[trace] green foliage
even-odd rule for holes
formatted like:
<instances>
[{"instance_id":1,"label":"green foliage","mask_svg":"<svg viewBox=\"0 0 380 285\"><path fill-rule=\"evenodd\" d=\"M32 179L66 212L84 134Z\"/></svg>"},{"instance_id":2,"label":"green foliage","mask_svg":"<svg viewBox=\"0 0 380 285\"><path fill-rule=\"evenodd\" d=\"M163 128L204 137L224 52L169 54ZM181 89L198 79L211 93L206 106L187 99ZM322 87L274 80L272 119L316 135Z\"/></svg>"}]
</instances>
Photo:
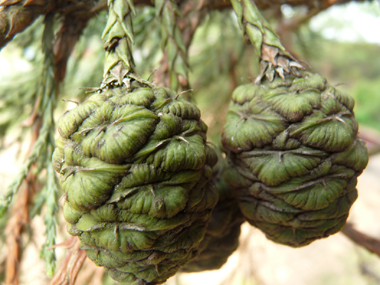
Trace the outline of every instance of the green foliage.
<instances>
[{"instance_id":1,"label":"green foliage","mask_svg":"<svg viewBox=\"0 0 380 285\"><path fill-rule=\"evenodd\" d=\"M44 29L42 36L42 51L44 55L41 74L32 81L26 82L29 86L30 90L21 90L20 94L26 96L26 99L30 99L29 103L34 105L35 119L30 123L35 124L36 121L41 120L41 127L37 138L21 170L9 187L8 191L2 199L0 205L0 218L6 213L12 201L13 196L17 193L22 183L27 176L33 164L37 166L34 173L37 177L43 169L47 168L47 177L45 203L48 208L48 212L45 218L47 241L43 250L43 256L45 257L47 272L50 277L54 274L55 266L55 250L45 251L46 248L55 244L57 199L56 198L59 187L51 165L51 158L52 150L55 146L54 137L55 127L53 115L56 98L56 81L54 77L54 57L53 50L54 28L54 15L45 16ZM9 97L4 97L9 101L15 103L14 110L22 106L22 101L17 101L21 98L12 99ZM10 118L14 117L14 112L8 117ZM33 84L36 84L33 89Z\"/></svg>"},{"instance_id":2,"label":"green foliage","mask_svg":"<svg viewBox=\"0 0 380 285\"><path fill-rule=\"evenodd\" d=\"M215 145L220 145L220 135L224 120L223 114L228 104L233 89L238 85L245 83L251 82L258 73L257 64L256 66L257 59L252 48L245 48L244 38L236 20L236 16L231 11L211 12L203 23L197 30L194 36L190 52L190 64L191 68L190 79L197 103L202 112L203 117L209 127L209 138Z\"/></svg>"},{"instance_id":3,"label":"green foliage","mask_svg":"<svg viewBox=\"0 0 380 285\"><path fill-rule=\"evenodd\" d=\"M42 21L35 21L37 22L27 29L25 36L17 35L3 53L13 59L17 53L19 64L28 67L12 72L7 72L0 81L0 147L4 149L3 141L6 136L10 135L15 138L15 141L21 141L26 131L30 130L30 126L26 124L21 124L29 117L33 110L36 101L39 95L37 90L40 82L40 67L43 61L43 56L41 52L41 39L43 30ZM19 114L16 116L13 114Z\"/></svg>"}]
</instances>

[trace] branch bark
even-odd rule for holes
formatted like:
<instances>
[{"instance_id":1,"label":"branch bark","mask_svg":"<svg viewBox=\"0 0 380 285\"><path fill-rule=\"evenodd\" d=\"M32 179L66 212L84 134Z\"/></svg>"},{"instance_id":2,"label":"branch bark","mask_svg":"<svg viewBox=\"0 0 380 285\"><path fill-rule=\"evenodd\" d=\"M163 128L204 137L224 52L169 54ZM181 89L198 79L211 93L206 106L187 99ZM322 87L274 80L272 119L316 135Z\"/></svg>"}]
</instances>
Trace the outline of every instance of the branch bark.
<instances>
[{"instance_id":1,"label":"branch bark","mask_svg":"<svg viewBox=\"0 0 380 285\"><path fill-rule=\"evenodd\" d=\"M371 237L355 229L354 228L352 224L349 223L345 225L346 226L342 229L342 233L352 241L357 244L361 246L380 257L380 240Z\"/></svg>"},{"instance_id":2,"label":"branch bark","mask_svg":"<svg viewBox=\"0 0 380 285\"><path fill-rule=\"evenodd\" d=\"M53 11L64 14L75 13L84 17L93 16L93 12L94 8L101 10L107 8L106 0L77 1L63 0L56 1L40 0L0 0L0 49L5 46L8 42L12 40L15 35L23 31L30 25L41 15L45 15ZM348 3L354 0L315 0L317 1L303 0L255 0L256 4L259 9L267 9L286 4L293 6L298 6L303 5L309 7L309 9L317 9L322 10L326 9L332 5ZM220 0L202 0L211 10L231 9L231 5L230 1ZM134 0L135 6L141 6L152 5L152 1L146 0ZM363 2L367 0L356 0L354 1L359 2Z\"/></svg>"},{"instance_id":3,"label":"branch bark","mask_svg":"<svg viewBox=\"0 0 380 285\"><path fill-rule=\"evenodd\" d=\"M0 49L13 39L16 34L23 31L37 19L40 15L44 15L52 11L62 1L51 1L45 0L35 1L25 0L21 1L3 0L0 3Z\"/></svg>"}]
</instances>

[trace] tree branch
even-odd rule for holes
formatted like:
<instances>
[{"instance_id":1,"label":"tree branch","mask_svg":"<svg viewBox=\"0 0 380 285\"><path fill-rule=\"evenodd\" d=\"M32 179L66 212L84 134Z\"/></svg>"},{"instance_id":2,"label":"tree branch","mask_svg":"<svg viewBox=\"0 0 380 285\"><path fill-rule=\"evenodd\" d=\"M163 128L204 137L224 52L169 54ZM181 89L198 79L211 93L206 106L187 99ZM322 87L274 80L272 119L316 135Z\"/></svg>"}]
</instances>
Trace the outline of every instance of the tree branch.
<instances>
[{"instance_id":1,"label":"tree branch","mask_svg":"<svg viewBox=\"0 0 380 285\"><path fill-rule=\"evenodd\" d=\"M13 39L16 34L23 31L37 19L40 15L44 15L52 11L62 1L52 1L44 0L29 6L28 4L29 0L18 1L2 0L0 3L0 49Z\"/></svg>"},{"instance_id":2,"label":"tree branch","mask_svg":"<svg viewBox=\"0 0 380 285\"><path fill-rule=\"evenodd\" d=\"M354 229L352 224L348 223L347 223L341 232L352 241L357 244L361 246L380 257L380 240L371 237L365 234L358 231L358 230Z\"/></svg>"},{"instance_id":3,"label":"tree branch","mask_svg":"<svg viewBox=\"0 0 380 285\"><path fill-rule=\"evenodd\" d=\"M107 9L106 0L78 1L61 0L57 1L39 0L0 0L0 49L5 46L8 42L12 40L15 35L23 31L30 25L41 15L45 15L53 11L64 14L73 13L83 15L84 18L94 15L94 8L98 10ZM306 0L256 0L255 3L259 9L267 9L286 4L292 6L306 6L310 9L324 10L333 5L346 3L354 1L354 0L318 0L314 1ZM224 0L202 0L211 10L231 9L231 2ZM141 6L152 5L152 1L146 0L134 0L135 6ZM363 2L367 0L355 0L357 2Z\"/></svg>"}]
</instances>

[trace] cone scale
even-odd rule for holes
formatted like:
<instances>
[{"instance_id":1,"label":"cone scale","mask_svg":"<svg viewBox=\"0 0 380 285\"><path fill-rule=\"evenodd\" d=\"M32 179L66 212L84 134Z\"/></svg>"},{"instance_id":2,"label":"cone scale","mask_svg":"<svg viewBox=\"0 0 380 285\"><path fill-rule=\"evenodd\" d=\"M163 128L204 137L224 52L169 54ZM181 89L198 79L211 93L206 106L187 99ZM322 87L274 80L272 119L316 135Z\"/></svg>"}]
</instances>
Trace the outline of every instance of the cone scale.
<instances>
[{"instance_id":1,"label":"cone scale","mask_svg":"<svg viewBox=\"0 0 380 285\"><path fill-rule=\"evenodd\" d=\"M186 266L180 270L183 272L198 272L208 270L216 270L222 267L227 261L229 257L238 247L239 243L240 229L241 225L245 220L239 209L238 203L234 195L234 190L226 182L227 177L226 176L228 165L226 161L219 155L218 164L214 167L212 181L215 185L219 194L219 199L212 213L212 218L206 229L206 234L200 245L200 255L185 265Z\"/></svg>"}]
</instances>

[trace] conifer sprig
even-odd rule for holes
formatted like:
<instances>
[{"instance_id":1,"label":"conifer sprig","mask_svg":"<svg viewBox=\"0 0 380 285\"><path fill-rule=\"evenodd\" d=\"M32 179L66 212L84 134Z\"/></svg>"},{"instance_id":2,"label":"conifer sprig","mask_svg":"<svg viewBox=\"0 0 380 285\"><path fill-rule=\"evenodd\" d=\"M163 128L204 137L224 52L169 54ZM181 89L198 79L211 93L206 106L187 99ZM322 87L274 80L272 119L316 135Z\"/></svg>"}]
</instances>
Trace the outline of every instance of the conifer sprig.
<instances>
[{"instance_id":1,"label":"conifer sprig","mask_svg":"<svg viewBox=\"0 0 380 285\"><path fill-rule=\"evenodd\" d=\"M178 19L182 17L177 4L177 1L171 0L155 0L156 14L159 18L161 23L161 28L162 48L166 57L168 64L167 76L170 82L170 88L177 91L181 85L187 85L184 87L188 87L189 78L188 77L189 67L187 55L187 51L182 34L182 33L178 24ZM182 84L179 83L181 79Z\"/></svg>"},{"instance_id":2,"label":"conifer sprig","mask_svg":"<svg viewBox=\"0 0 380 285\"><path fill-rule=\"evenodd\" d=\"M56 259L55 250L50 247L55 245L56 234L57 216L58 207L57 206L57 197L58 189L57 185L58 183L53 167L51 159L52 154L52 150L50 147L48 154L46 162L47 176L46 186L44 196L47 209L44 220L46 228L46 242L42 249L41 254L45 260L47 275L51 278L54 274L56 266Z\"/></svg>"},{"instance_id":3,"label":"conifer sprig","mask_svg":"<svg viewBox=\"0 0 380 285\"><path fill-rule=\"evenodd\" d=\"M8 188L8 193L0 200L0 218L4 215L8 209L13 197L19 189L23 181L27 176L33 164L36 164L42 154L52 142L50 138L54 131L55 126L54 125L53 113L56 99L56 81L54 75L54 58L53 49L54 31L53 27L54 17L53 13L45 16L45 27L42 40L43 44L44 62L40 82L40 87L37 91L37 98L40 98L38 109L38 115L43 117L39 135L33 147L33 149L26 160L19 173Z\"/></svg>"},{"instance_id":4,"label":"conifer sprig","mask_svg":"<svg viewBox=\"0 0 380 285\"><path fill-rule=\"evenodd\" d=\"M10 186L8 192L0 203L0 214L4 215L8 209L13 197L18 191L25 179L28 185L26 189L20 194L14 207L15 213L7 223L7 227L11 232L6 244L10 245L7 260L7 265L6 282L11 282L13 280L18 280L19 264L22 257L22 247L21 236L25 230L26 225L30 219L30 213L33 214L33 198L39 188L35 186L35 181L43 169L47 168L47 183L45 199L45 203L49 207L45 220L47 227L47 244L44 248L54 245L56 232L56 206L57 202L56 198L58 187L54 171L49 171L49 167L52 151L55 145L54 140L54 131L55 131L53 115L57 93L57 83L54 72L55 66L55 59L53 50L54 36L54 27L55 13L50 13L45 16L44 25L44 29L42 37L42 50L44 58L38 87L33 95L36 99L35 108L30 119L33 126L33 136L30 150L25 162L16 178ZM53 275L55 266L55 251L47 252L43 250L42 254L47 262L47 267L48 275Z\"/></svg>"},{"instance_id":5,"label":"conifer sprig","mask_svg":"<svg viewBox=\"0 0 380 285\"><path fill-rule=\"evenodd\" d=\"M135 73L135 66L132 54L132 44L134 44L134 37L131 13L135 14L134 5L132 0L108 0L108 20L102 35L102 39L105 39L104 48L106 52L104 67L103 85L107 86L112 83L120 86L124 84L124 79L126 79L128 75Z\"/></svg>"},{"instance_id":6,"label":"conifer sprig","mask_svg":"<svg viewBox=\"0 0 380 285\"><path fill-rule=\"evenodd\" d=\"M298 76L300 76L300 69L305 69L282 45L278 36L258 10L254 0L231 0L232 5L234 10L237 15L239 24L244 33L249 39L254 47L256 52L259 56L260 62L260 75L255 82L260 82L265 77L272 82L277 73L283 80L287 74Z\"/></svg>"}]
</instances>

